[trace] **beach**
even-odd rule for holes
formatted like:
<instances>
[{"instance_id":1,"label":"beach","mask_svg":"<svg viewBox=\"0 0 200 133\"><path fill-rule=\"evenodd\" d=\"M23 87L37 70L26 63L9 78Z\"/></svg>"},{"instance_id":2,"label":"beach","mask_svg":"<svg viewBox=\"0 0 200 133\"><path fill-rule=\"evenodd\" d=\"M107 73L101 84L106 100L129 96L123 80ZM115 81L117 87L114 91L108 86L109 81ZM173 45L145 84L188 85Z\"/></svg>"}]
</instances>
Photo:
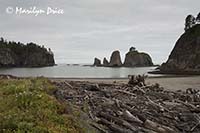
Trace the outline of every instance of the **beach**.
<instances>
[{"instance_id":1,"label":"beach","mask_svg":"<svg viewBox=\"0 0 200 133\"><path fill-rule=\"evenodd\" d=\"M175 91L179 90L183 90L183 91L189 88L197 89L200 90L200 76L163 76L159 77L150 77L146 79L146 84L148 85L157 83L159 84L167 90ZM121 84L126 83L128 82L128 78L48 78L55 81L61 80L59 81L85 81L93 83L99 83L116 84Z\"/></svg>"}]
</instances>

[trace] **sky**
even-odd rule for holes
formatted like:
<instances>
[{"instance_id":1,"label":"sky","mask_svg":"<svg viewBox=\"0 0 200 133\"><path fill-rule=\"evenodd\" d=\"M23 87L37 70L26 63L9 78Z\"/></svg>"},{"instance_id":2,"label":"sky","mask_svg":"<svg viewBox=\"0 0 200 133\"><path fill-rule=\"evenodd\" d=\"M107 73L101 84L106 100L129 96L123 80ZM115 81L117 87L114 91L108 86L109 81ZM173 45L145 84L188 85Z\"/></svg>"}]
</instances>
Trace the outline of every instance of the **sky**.
<instances>
[{"instance_id":1,"label":"sky","mask_svg":"<svg viewBox=\"0 0 200 133\"><path fill-rule=\"evenodd\" d=\"M48 48L51 48L54 53L56 62L57 64L64 63L70 64L71 63L88 63L92 64L95 56L101 59L105 57L109 60L112 51L119 49L123 60L130 47L133 46L139 51L148 53L152 57L154 64L159 64L166 61L177 40L184 31L184 23L187 15L192 14L195 16L200 12L200 0L191 0L193 1L185 0L0 0L0 36L10 41L19 41L24 43L33 42L44 46ZM48 15L44 13L37 16L34 14L20 13L16 13L16 9L22 8L27 10L34 7L45 11L49 8L56 10L63 10L64 14L50 14Z\"/></svg>"}]
</instances>

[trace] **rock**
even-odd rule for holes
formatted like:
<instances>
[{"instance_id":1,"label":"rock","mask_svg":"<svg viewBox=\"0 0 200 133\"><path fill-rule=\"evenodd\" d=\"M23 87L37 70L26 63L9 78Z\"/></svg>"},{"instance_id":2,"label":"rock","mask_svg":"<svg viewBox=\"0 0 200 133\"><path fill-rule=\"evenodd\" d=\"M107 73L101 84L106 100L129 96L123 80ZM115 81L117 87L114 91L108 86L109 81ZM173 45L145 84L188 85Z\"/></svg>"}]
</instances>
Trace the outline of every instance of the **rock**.
<instances>
[{"instance_id":1,"label":"rock","mask_svg":"<svg viewBox=\"0 0 200 133\"><path fill-rule=\"evenodd\" d=\"M93 66L101 66L101 60L97 58L96 59L95 57Z\"/></svg>"},{"instance_id":2,"label":"rock","mask_svg":"<svg viewBox=\"0 0 200 133\"><path fill-rule=\"evenodd\" d=\"M10 42L4 41L2 37L0 40L0 67L38 67L51 66L55 65L54 57L53 53L50 49L48 50L45 48L40 46L33 43L28 43L27 45L21 44L23 43Z\"/></svg>"},{"instance_id":3,"label":"rock","mask_svg":"<svg viewBox=\"0 0 200 133\"><path fill-rule=\"evenodd\" d=\"M128 67L140 67L153 66L153 63L151 58L148 54L144 53L141 53L133 49L129 49L131 50L126 54L125 59L123 66Z\"/></svg>"},{"instance_id":4,"label":"rock","mask_svg":"<svg viewBox=\"0 0 200 133\"><path fill-rule=\"evenodd\" d=\"M121 67L122 65L120 53L119 51L114 51L111 56L110 59L110 61L109 66L112 67Z\"/></svg>"},{"instance_id":5,"label":"rock","mask_svg":"<svg viewBox=\"0 0 200 133\"><path fill-rule=\"evenodd\" d=\"M1 50L0 48L0 67L15 66L16 62L15 64L15 61L14 57L17 57L15 55L10 49L6 48L2 48Z\"/></svg>"},{"instance_id":6,"label":"rock","mask_svg":"<svg viewBox=\"0 0 200 133\"><path fill-rule=\"evenodd\" d=\"M24 63L25 66L35 67L44 66L53 66L55 64L54 60L53 55L50 54L45 52L44 53L42 52L34 52L36 53L32 53L31 55L29 54L26 59Z\"/></svg>"},{"instance_id":7,"label":"rock","mask_svg":"<svg viewBox=\"0 0 200 133\"><path fill-rule=\"evenodd\" d=\"M163 63L160 68L161 73L170 73L179 74L177 73L184 74L200 74L200 24L198 24L189 29L179 38L174 47L166 63Z\"/></svg>"},{"instance_id":8,"label":"rock","mask_svg":"<svg viewBox=\"0 0 200 133\"><path fill-rule=\"evenodd\" d=\"M109 63L107 59L105 57L103 60L103 66L109 66Z\"/></svg>"}]
</instances>

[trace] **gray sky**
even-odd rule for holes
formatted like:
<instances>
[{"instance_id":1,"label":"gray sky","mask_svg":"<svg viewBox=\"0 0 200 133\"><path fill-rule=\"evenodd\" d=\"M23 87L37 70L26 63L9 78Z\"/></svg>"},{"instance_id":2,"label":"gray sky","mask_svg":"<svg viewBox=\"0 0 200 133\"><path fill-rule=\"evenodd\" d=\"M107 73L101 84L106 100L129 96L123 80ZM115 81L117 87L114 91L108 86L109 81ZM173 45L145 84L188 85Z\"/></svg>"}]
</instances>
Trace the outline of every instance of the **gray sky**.
<instances>
[{"instance_id":1,"label":"gray sky","mask_svg":"<svg viewBox=\"0 0 200 133\"><path fill-rule=\"evenodd\" d=\"M162 63L167 59L177 39L184 31L184 23L185 17L189 14L197 15L200 10L200 0L120 0L0 0L0 35L6 39L9 40L19 41L25 43L30 42L34 42L51 48L55 55L56 63L93 63L93 58L98 57L102 59L105 55L109 60L110 55L113 50L120 50L123 59L130 46L135 46L140 51L149 53L155 63ZM28 9L35 6L39 9L46 10L47 7L56 8L60 8L64 10L64 15L51 15L41 14L36 17L32 14L24 14L20 15L15 13L11 14L6 13L7 7L14 7L12 8L20 7Z\"/></svg>"}]
</instances>

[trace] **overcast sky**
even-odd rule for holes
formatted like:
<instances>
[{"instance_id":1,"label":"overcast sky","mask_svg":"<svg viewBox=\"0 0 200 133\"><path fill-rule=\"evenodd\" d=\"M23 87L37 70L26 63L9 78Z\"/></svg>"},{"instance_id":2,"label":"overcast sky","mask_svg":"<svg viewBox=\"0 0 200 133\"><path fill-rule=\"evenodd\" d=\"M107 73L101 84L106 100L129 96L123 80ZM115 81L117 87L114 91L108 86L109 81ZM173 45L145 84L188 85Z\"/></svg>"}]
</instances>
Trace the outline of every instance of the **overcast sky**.
<instances>
[{"instance_id":1,"label":"overcast sky","mask_svg":"<svg viewBox=\"0 0 200 133\"><path fill-rule=\"evenodd\" d=\"M97 57L101 59L105 56L109 59L110 55L113 50L120 50L123 60L125 54L132 45L140 51L149 53L155 63L162 63L167 59L177 39L184 31L184 23L185 17L189 14L197 15L200 10L200 0L0 0L0 36L1 36L8 40L20 41L24 43L33 42L50 47L53 51L55 55L56 63L93 63L93 58ZM64 14L60 15L50 15L42 14L35 16L32 14L9 14L5 12L8 7L13 7L13 9L20 7L28 9L34 6L45 11L47 7L56 8L64 9Z\"/></svg>"}]
</instances>

